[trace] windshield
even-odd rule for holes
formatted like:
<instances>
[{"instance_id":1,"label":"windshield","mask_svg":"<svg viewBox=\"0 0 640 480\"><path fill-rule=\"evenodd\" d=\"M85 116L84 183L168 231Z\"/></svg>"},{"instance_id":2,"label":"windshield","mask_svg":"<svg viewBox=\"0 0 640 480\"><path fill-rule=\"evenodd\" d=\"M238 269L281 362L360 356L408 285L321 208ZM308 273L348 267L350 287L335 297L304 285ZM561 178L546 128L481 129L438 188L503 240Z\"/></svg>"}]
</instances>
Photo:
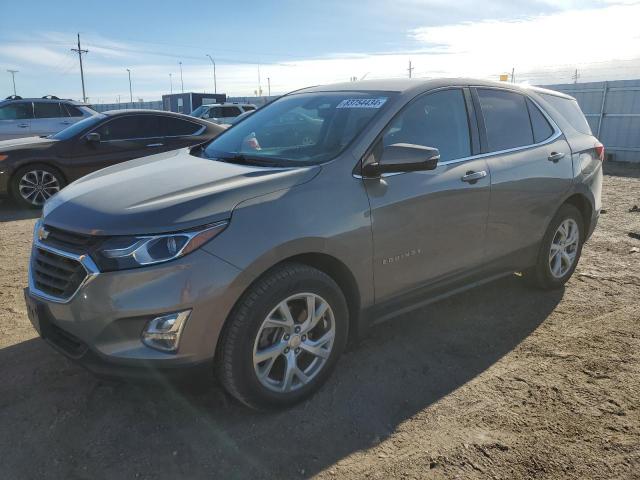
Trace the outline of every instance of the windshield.
<instances>
[{"instance_id":1,"label":"windshield","mask_svg":"<svg viewBox=\"0 0 640 480\"><path fill-rule=\"evenodd\" d=\"M324 162L339 155L365 127L377 113L384 109L391 94L387 92L346 92L342 91L295 94L283 97L249 115L211 142L205 150L204 155L209 158L221 160L271 164L281 166L312 164Z\"/></svg>"},{"instance_id":2,"label":"windshield","mask_svg":"<svg viewBox=\"0 0 640 480\"><path fill-rule=\"evenodd\" d=\"M197 107L196 109L191 112L190 116L195 116L193 117L201 118L203 113L207 111L209 107L204 105Z\"/></svg>"},{"instance_id":3,"label":"windshield","mask_svg":"<svg viewBox=\"0 0 640 480\"><path fill-rule=\"evenodd\" d=\"M107 116L102 114L97 114L77 122L55 134L51 135L50 138L61 140L67 140L75 136L80 133L93 127L99 123Z\"/></svg>"}]
</instances>

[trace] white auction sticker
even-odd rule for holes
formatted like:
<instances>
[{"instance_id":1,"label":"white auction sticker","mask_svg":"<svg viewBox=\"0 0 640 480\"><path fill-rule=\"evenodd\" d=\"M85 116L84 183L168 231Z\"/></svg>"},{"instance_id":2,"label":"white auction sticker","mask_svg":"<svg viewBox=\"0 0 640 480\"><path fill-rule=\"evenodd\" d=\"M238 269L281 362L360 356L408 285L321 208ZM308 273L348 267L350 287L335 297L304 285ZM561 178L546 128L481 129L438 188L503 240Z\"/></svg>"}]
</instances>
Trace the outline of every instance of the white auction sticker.
<instances>
[{"instance_id":1,"label":"white auction sticker","mask_svg":"<svg viewBox=\"0 0 640 480\"><path fill-rule=\"evenodd\" d=\"M388 97L380 97L378 98L371 98L349 99L345 99L340 102L336 107L337 109L348 108L370 108L377 109L381 107L386 101Z\"/></svg>"}]
</instances>

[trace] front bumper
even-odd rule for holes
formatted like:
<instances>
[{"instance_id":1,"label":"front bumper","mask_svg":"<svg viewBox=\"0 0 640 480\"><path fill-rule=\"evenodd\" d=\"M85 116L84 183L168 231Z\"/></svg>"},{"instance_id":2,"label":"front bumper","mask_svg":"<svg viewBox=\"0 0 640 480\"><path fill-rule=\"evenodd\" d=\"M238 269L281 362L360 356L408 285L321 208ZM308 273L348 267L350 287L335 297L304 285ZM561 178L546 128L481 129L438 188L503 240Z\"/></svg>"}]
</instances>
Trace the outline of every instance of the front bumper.
<instances>
[{"instance_id":1,"label":"front bumper","mask_svg":"<svg viewBox=\"0 0 640 480\"><path fill-rule=\"evenodd\" d=\"M133 377L146 377L149 369L167 371L208 369L213 359L218 338L225 320L236 299L232 285L241 271L202 249L180 259L151 267L97 274L77 291L70 301L64 303L45 298L26 288L25 295L30 319L42 337L65 355L99 374ZM181 337L179 348L174 354L151 349L141 342L140 335L148 320L159 315L188 309L192 310Z\"/></svg>"}]
</instances>

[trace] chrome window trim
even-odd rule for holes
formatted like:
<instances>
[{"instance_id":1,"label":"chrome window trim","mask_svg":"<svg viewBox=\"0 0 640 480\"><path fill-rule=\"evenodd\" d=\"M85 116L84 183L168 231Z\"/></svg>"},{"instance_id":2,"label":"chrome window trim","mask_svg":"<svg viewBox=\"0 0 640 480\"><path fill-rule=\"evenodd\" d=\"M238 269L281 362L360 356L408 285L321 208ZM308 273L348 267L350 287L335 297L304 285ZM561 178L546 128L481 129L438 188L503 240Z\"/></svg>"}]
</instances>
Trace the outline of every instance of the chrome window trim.
<instances>
[{"instance_id":1,"label":"chrome window trim","mask_svg":"<svg viewBox=\"0 0 640 480\"><path fill-rule=\"evenodd\" d=\"M177 119L196 125L200 125L202 127L193 134L185 135L158 136L148 137L135 137L123 139L105 140L101 140L100 143L104 143L139 140L147 140L157 138L170 138L168 139L176 138L197 136L202 134L206 130L206 126L190 120L181 118ZM132 114L127 114L114 118L109 119L105 122L95 127L91 130L83 134L82 137L94 132L98 129L117 119L129 117L137 115L146 115L142 114L130 113ZM172 119L176 118L169 115L156 115L158 116Z\"/></svg>"},{"instance_id":2,"label":"chrome window trim","mask_svg":"<svg viewBox=\"0 0 640 480\"><path fill-rule=\"evenodd\" d=\"M553 142L563 135L563 133L556 123L540 104L534 99L526 93L504 88L493 86L482 86L468 85L467 88L494 89L522 95L531 100L547 120L553 129L552 135L541 142L497 151L493 151L446 161L442 162L438 162L438 166L454 164L510 153L521 151L532 148L540 147ZM379 177L370 177L373 178L386 178L391 176L402 175L416 172L396 172L392 173L387 173L383 174ZM465 88L456 86L446 86L424 92L426 94L450 88ZM359 179L368 178L358 174L353 174L353 177Z\"/></svg>"},{"instance_id":3,"label":"chrome window trim","mask_svg":"<svg viewBox=\"0 0 640 480\"><path fill-rule=\"evenodd\" d=\"M81 289L94 279L100 272L98 267L88 254L74 254L42 243L38 238L38 230L43 224L40 219L35 225L34 229L32 250L29 265L29 273L28 278L29 288L29 292L32 296L55 303L64 304L69 303ZM40 290L36 287L33 272L33 265L35 252L38 248L66 258L74 260L81 264L87 274L78 287L69 297L65 298L54 296Z\"/></svg>"}]
</instances>

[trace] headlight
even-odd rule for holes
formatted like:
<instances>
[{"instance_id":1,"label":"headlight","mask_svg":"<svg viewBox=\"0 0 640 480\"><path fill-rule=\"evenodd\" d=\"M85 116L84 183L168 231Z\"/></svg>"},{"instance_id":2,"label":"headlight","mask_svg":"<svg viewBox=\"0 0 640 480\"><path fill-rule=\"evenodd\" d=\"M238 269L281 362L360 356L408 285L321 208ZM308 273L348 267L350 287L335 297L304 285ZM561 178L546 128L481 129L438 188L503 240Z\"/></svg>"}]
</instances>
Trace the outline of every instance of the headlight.
<instances>
[{"instance_id":1,"label":"headlight","mask_svg":"<svg viewBox=\"0 0 640 480\"><path fill-rule=\"evenodd\" d=\"M193 230L161 235L114 237L106 240L95 253L95 260L101 271L109 271L129 269L169 261L183 256L199 248L222 232L229 223L225 221Z\"/></svg>"}]
</instances>

